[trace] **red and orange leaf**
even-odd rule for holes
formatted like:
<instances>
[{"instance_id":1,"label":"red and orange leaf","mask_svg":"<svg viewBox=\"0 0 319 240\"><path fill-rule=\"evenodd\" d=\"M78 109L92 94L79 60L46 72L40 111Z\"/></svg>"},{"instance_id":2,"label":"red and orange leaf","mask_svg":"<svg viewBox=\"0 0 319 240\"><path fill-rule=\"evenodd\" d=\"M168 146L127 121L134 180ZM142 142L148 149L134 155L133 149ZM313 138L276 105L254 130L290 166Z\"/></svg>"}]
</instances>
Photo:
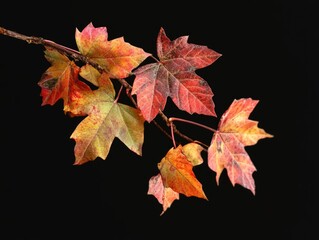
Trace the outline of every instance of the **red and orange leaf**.
<instances>
[{"instance_id":1,"label":"red and orange leaf","mask_svg":"<svg viewBox=\"0 0 319 240\"><path fill-rule=\"evenodd\" d=\"M131 71L135 68L148 57L152 54L147 53L141 48L136 47L124 41L123 37L118 38L108 41L108 35L106 27L101 27L95 28L92 23L89 23L83 30L82 32L77 29L75 35L76 43L80 52L84 55L88 57L93 61L103 67L105 71L109 73L111 77L116 78L124 78L128 77L131 73Z\"/></svg>"},{"instance_id":2,"label":"red and orange leaf","mask_svg":"<svg viewBox=\"0 0 319 240\"><path fill-rule=\"evenodd\" d=\"M76 27L75 37L76 43L79 50L83 55L94 58L95 55L101 54L100 51L101 47L106 45L108 41L108 35L107 28L105 27L97 27L96 29L91 21L83 30L81 33Z\"/></svg>"},{"instance_id":3,"label":"red and orange leaf","mask_svg":"<svg viewBox=\"0 0 319 240\"><path fill-rule=\"evenodd\" d=\"M139 155L142 155L142 147L144 140L144 121L138 109L119 103L114 102L114 95L104 88L99 88L90 94L84 95L76 100L74 98L74 105L78 100L78 106L76 109L80 112L74 112L75 115L82 113L88 113L87 117L81 121L72 134L70 138L74 139L76 143L74 151L75 153L75 164L78 165L94 160L98 157L106 159L113 141L116 137L120 140L132 151Z\"/></svg>"},{"instance_id":4,"label":"red and orange leaf","mask_svg":"<svg viewBox=\"0 0 319 240\"><path fill-rule=\"evenodd\" d=\"M260 139L273 137L273 135L266 133L265 130L258 127L258 121L249 120L248 118L251 113L258 103L258 100L254 100L250 98L246 98L244 99L234 100L229 108L223 115L220 120L219 127L219 132L224 132L233 133L236 137L242 144L246 146L255 145Z\"/></svg>"},{"instance_id":5,"label":"red and orange leaf","mask_svg":"<svg viewBox=\"0 0 319 240\"><path fill-rule=\"evenodd\" d=\"M182 145L179 145L178 147L170 149L165 156L158 165L164 186L165 188L169 187L176 192L180 193L188 197L192 196L208 200L202 188L201 183L197 179L192 169L193 167L193 162L198 163L202 160L200 159L194 159L194 155L190 154L188 148L186 155L184 154ZM200 148L193 147L194 151L200 151ZM192 156L189 161L188 156Z\"/></svg>"},{"instance_id":6,"label":"red and orange leaf","mask_svg":"<svg viewBox=\"0 0 319 240\"><path fill-rule=\"evenodd\" d=\"M92 105L98 98L102 103L102 101L107 102L113 102L115 95L115 90L112 82L109 77L107 73L100 73L94 68L91 65L87 64L82 66L79 74L85 79L100 88L94 91L90 90L92 89L87 90L76 88L72 88L72 91L70 91L69 104L64 107L64 112L67 112L71 116L85 116L91 113Z\"/></svg>"},{"instance_id":7,"label":"red and orange leaf","mask_svg":"<svg viewBox=\"0 0 319 240\"><path fill-rule=\"evenodd\" d=\"M161 27L157 40L157 48L158 56L160 61L157 63L148 64L138 68L133 72L136 77L133 84L132 93L137 95L137 103L145 119L149 122L153 120L159 112L165 108L167 97L170 97L178 108L191 114L195 113L213 116L216 116L214 103L212 98L214 94L207 82L196 74L195 70L209 65L216 61L222 55L204 46L187 43L188 36L182 36L173 41L168 38Z\"/></svg>"},{"instance_id":8,"label":"red and orange leaf","mask_svg":"<svg viewBox=\"0 0 319 240\"><path fill-rule=\"evenodd\" d=\"M161 175L159 174L151 177L149 181L149 188L147 194L152 195L154 195L158 202L163 205L163 210L160 215L162 215L171 205L175 200L179 200L179 193L176 192L169 187L164 187Z\"/></svg>"},{"instance_id":9,"label":"red and orange leaf","mask_svg":"<svg viewBox=\"0 0 319 240\"><path fill-rule=\"evenodd\" d=\"M216 180L218 185L220 176L223 170L226 168L229 179L233 185L238 184L250 190L255 195L255 183L252 174L256 169L244 147L256 144L260 139L273 137L274 136L264 131L265 130L258 127L258 122L248 119L249 116L259 101L248 98L243 98L238 100L234 100L230 107L228 109L222 116L218 126L218 130L215 132L208 150L208 164L211 169L216 172Z\"/></svg>"},{"instance_id":10,"label":"red and orange leaf","mask_svg":"<svg viewBox=\"0 0 319 240\"><path fill-rule=\"evenodd\" d=\"M38 84L41 88L42 105L47 105L45 104L54 105L58 100L62 99L65 107L70 103L70 96L73 91L91 91L88 85L78 79L78 75L80 70L78 66L76 66L74 62L69 60L65 55L63 55L57 51L46 47L45 53L45 57L51 65L42 75L40 80Z\"/></svg>"}]
</instances>

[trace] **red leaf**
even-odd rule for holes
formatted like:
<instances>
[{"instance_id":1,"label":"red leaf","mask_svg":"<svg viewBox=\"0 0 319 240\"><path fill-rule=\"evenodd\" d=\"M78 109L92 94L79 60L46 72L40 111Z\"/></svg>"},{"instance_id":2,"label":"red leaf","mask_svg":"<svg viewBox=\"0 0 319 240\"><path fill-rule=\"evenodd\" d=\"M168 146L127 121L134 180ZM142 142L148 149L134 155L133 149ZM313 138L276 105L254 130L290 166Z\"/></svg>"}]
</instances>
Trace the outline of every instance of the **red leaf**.
<instances>
[{"instance_id":1,"label":"red leaf","mask_svg":"<svg viewBox=\"0 0 319 240\"><path fill-rule=\"evenodd\" d=\"M170 41L165 34L163 28L161 28L157 40L157 50L160 61L157 63L148 64L138 68L133 72L136 77L133 84L132 94L136 94L138 105L145 119L149 122L155 118L159 111L165 108L167 97L170 97L178 108L191 114L195 113L213 116L216 116L214 103L212 99L213 93L207 82L196 74L195 70L209 65L216 61L222 55L204 46L187 43L188 37L184 36L180 37L173 41Z\"/></svg>"},{"instance_id":2,"label":"red leaf","mask_svg":"<svg viewBox=\"0 0 319 240\"><path fill-rule=\"evenodd\" d=\"M198 69L206 67L216 61L221 55L221 54L204 46L193 44L188 43L188 36L183 36L176 39L172 41L167 37L163 28L161 28L157 40L157 52L158 56L161 61L169 71L173 73L175 72L194 71Z\"/></svg>"},{"instance_id":3,"label":"red leaf","mask_svg":"<svg viewBox=\"0 0 319 240\"><path fill-rule=\"evenodd\" d=\"M179 193L174 191L174 190L169 187L164 187L164 185L162 179L161 174L157 174L159 175L153 176L151 177L149 181L149 187L148 194L150 195L154 195L157 199L159 203L163 205L163 210L160 215L161 215L170 207L174 200L179 200Z\"/></svg>"}]
</instances>

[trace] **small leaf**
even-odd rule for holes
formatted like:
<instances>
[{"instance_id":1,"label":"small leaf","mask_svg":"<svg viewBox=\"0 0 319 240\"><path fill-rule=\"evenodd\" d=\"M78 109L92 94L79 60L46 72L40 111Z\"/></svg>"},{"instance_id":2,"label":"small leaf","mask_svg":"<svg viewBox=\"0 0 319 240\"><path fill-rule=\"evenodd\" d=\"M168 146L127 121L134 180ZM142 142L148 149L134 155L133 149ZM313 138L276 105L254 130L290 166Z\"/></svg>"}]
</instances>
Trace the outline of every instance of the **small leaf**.
<instances>
[{"instance_id":1,"label":"small leaf","mask_svg":"<svg viewBox=\"0 0 319 240\"><path fill-rule=\"evenodd\" d=\"M108 74L105 72L102 73L102 75L99 71L89 64L85 64L87 65L82 66L80 70L79 75L85 79L90 82L94 85L98 87L106 87L106 88L110 87L110 89L109 90L114 92L114 89L113 84L112 84Z\"/></svg>"},{"instance_id":2,"label":"small leaf","mask_svg":"<svg viewBox=\"0 0 319 240\"><path fill-rule=\"evenodd\" d=\"M149 181L149 185L148 194L150 195L154 195L157 199L159 203L163 205L163 210L161 214L159 215L161 215L170 207L174 200L178 200L179 198L179 193L176 192L169 187L164 187L161 176L159 173L158 175L151 177Z\"/></svg>"},{"instance_id":3,"label":"small leaf","mask_svg":"<svg viewBox=\"0 0 319 240\"><path fill-rule=\"evenodd\" d=\"M160 172L163 181L164 187L170 187L176 192L183 194L188 197L193 196L200 198L207 199L206 195L203 191L201 183L197 179L192 169L193 167L192 162L199 162L192 159L190 162L187 157L183 152L183 148L180 144L176 149L172 148L168 151L166 155L161 161L158 165Z\"/></svg>"},{"instance_id":4,"label":"small leaf","mask_svg":"<svg viewBox=\"0 0 319 240\"><path fill-rule=\"evenodd\" d=\"M187 160L191 162L193 166L195 166L199 165L203 163L203 160L201 156L201 152L203 149L204 148L200 145L196 143L191 142L183 146L182 150L183 154L187 157Z\"/></svg>"},{"instance_id":5,"label":"small leaf","mask_svg":"<svg viewBox=\"0 0 319 240\"><path fill-rule=\"evenodd\" d=\"M203 149L199 144L193 143L189 143L183 146L179 145L175 150L174 148L170 149L158 165L160 172L161 173L150 178L149 185L148 194L156 197L159 203L163 205L163 210L161 215L170 207L174 200L179 199L179 194L181 193L188 197L193 196L200 198L207 199L204 192L203 192L201 183L197 180L192 170L193 166L201 164L203 160L200 154Z\"/></svg>"}]
</instances>

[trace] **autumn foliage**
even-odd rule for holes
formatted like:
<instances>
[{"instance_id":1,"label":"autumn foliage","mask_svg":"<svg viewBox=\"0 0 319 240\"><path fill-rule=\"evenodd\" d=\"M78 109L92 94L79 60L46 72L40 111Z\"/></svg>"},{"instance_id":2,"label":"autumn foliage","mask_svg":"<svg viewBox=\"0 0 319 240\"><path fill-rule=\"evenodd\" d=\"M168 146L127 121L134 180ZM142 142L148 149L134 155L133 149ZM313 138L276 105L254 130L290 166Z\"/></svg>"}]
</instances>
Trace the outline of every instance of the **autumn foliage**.
<instances>
[{"instance_id":1,"label":"autumn foliage","mask_svg":"<svg viewBox=\"0 0 319 240\"><path fill-rule=\"evenodd\" d=\"M187 197L195 197L208 200L199 181L194 173L193 168L205 162L216 175L216 182L218 186L221 174L225 169L232 185L238 184L255 194L255 183L252 175L256 169L244 147L254 145L261 139L274 137L258 126L258 122L248 118L259 101L249 98L235 99L221 117L217 129L202 126L212 131L212 137L209 145L202 144L199 140L189 140L185 145L177 144L174 140L174 134L180 134L173 122L184 120L166 117L164 113L167 101L169 97L177 108L190 114L194 113L216 117L213 91L206 80L197 75L196 70L211 65L223 55L205 46L188 43L188 35L171 40L162 27L159 31L156 44L157 50L157 57L125 41L123 37L109 40L106 27L95 27L90 23L81 31L76 28L75 39L78 50L69 49L53 42L33 37L29 37L1 28L1 34L22 39L32 43L45 45L44 55L50 66L43 74L38 83L41 89L42 105L55 105L59 100L63 100L63 111L71 117L84 117L70 136L75 142L74 154L75 158L74 165L80 165L98 158L105 160L116 137L135 154L142 156L142 148L144 141L144 123L156 123L155 118L160 115L171 129L172 146L158 163L158 174L149 178L149 186L147 194L154 196L163 207L162 215L181 194ZM132 104L120 102L120 94L127 94ZM115 80L121 82L121 88L117 91L113 84ZM202 158L203 149L207 150L207 159ZM148 58L152 58L153 63L142 64ZM125 80L130 77L134 79L132 84ZM197 124L186 119L185 123Z\"/></svg>"}]
</instances>

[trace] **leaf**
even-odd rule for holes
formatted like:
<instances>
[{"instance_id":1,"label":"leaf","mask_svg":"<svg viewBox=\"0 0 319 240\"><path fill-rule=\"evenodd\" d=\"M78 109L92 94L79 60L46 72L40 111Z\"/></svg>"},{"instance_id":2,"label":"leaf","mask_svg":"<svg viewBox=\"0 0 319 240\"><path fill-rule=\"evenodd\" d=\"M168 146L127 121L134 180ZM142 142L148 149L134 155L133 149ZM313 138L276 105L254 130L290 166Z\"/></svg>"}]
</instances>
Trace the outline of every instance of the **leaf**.
<instances>
[{"instance_id":1,"label":"leaf","mask_svg":"<svg viewBox=\"0 0 319 240\"><path fill-rule=\"evenodd\" d=\"M110 91L114 91L114 88L112 84L110 84L110 80L109 76L110 75L105 72L101 73L91 65L89 64L85 64L87 65L82 66L80 70L79 75L85 79L90 82L94 85L98 87L111 87Z\"/></svg>"},{"instance_id":2,"label":"leaf","mask_svg":"<svg viewBox=\"0 0 319 240\"><path fill-rule=\"evenodd\" d=\"M47 105L45 104L54 105L58 100L62 99L64 103L64 106L66 106L70 103L71 99L71 95L73 91L90 91L90 87L78 79L78 75L80 70L79 67L74 64L74 62L69 60L68 58L57 51L46 47L45 53L45 57L51 65L42 75L40 80L38 84L41 88L42 105Z\"/></svg>"},{"instance_id":3,"label":"leaf","mask_svg":"<svg viewBox=\"0 0 319 240\"><path fill-rule=\"evenodd\" d=\"M259 122L248 119L249 116L259 101L248 98L243 98L238 100L234 100L230 107L222 116L219 123L217 132L215 132L208 150L208 162L209 168L216 172L216 180L218 185L220 175L225 167L229 178L234 187L236 183L248 189L255 195L255 183L252 174L256 169L244 147L256 144L260 139L267 138L272 138L273 136L257 126Z\"/></svg>"},{"instance_id":4,"label":"leaf","mask_svg":"<svg viewBox=\"0 0 319 240\"><path fill-rule=\"evenodd\" d=\"M156 63L147 64L136 69L133 73L136 77L133 84L132 93L137 95L137 103L145 119L149 122L155 118L159 111L164 109L169 96L175 104L180 110L184 110L191 114L195 113L216 116L214 103L212 99L213 93L207 82L195 73L195 69L204 68L214 62L222 55L204 46L188 43L188 36L183 36L171 41L166 35L163 28L161 28L157 39L157 51L160 62Z\"/></svg>"},{"instance_id":5,"label":"leaf","mask_svg":"<svg viewBox=\"0 0 319 240\"><path fill-rule=\"evenodd\" d=\"M86 65L80 68L80 74L82 77L95 85L99 86L99 89L93 92L91 89L86 89L72 88L72 91L70 91L69 104L64 107L64 112L66 112L71 116L84 116L88 115L91 111L92 107L92 103L98 100L106 102L113 102L115 95L115 90L113 84L109 78L107 73L99 73L96 69L89 65Z\"/></svg>"},{"instance_id":6,"label":"leaf","mask_svg":"<svg viewBox=\"0 0 319 240\"><path fill-rule=\"evenodd\" d=\"M75 37L76 43L80 52L85 56L89 58L96 63L103 67L105 71L109 73L111 77L116 78L124 78L128 77L131 73L131 71L135 68L148 57L152 54L147 53L142 49L134 46L124 41L123 37L118 38L108 41L108 35L106 27L101 27L95 28L91 22L80 32L77 28L76 30Z\"/></svg>"},{"instance_id":7,"label":"leaf","mask_svg":"<svg viewBox=\"0 0 319 240\"><path fill-rule=\"evenodd\" d=\"M159 203L163 205L163 210L160 215L161 215L170 207L174 200L178 200L179 198L179 193L176 192L169 187L164 187L161 175L159 173L158 175L151 177L149 181L149 189L147 194L152 195L154 195L157 199Z\"/></svg>"},{"instance_id":8,"label":"leaf","mask_svg":"<svg viewBox=\"0 0 319 240\"><path fill-rule=\"evenodd\" d=\"M197 180L195 175L192 169L193 167L193 163L199 163L203 159L193 159L194 155L189 154L190 149L188 148L185 156L183 145L179 145L178 147L170 149L165 156L158 165L163 182L165 188L169 187L176 192L180 193L188 197L192 196L208 200L203 191L201 183ZM193 151L200 151L200 149L193 146L192 144ZM191 158L189 159L189 155Z\"/></svg>"},{"instance_id":9,"label":"leaf","mask_svg":"<svg viewBox=\"0 0 319 240\"><path fill-rule=\"evenodd\" d=\"M188 197L193 196L208 200L204 192L203 192L201 183L196 178L192 170L193 166L200 165L203 161L203 160L200 154L203 149L199 144L193 143L189 143L184 146L180 145L176 148L171 148L158 165L160 172L160 174L150 177L149 184L148 194L156 197L159 203L163 205L163 210L161 216L170 207L174 200L179 199L179 193L183 194Z\"/></svg>"},{"instance_id":10,"label":"leaf","mask_svg":"<svg viewBox=\"0 0 319 240\"><path fill-rule=\"evenodd\" d=\"M119 103L114 102L114 95L105 88L100 88L78 99L78 108L75 109L79 112L72 112L75 114L82 113L86 113L89 115L81 121L72 134L70 138L74 139L76 143L74 150L76 159L74 164L79 165L94 160L98 157L106 159L113 141L116 136L119 139L132 151L139 155L142 155L142 145L144 141L144 120L138 109Z\"/></svg>"},{"instance_id":11,"label":"leaf","mask_svg":"<svg viewBox=\"0 0 319 240\"><path fill-rule=\"evenodd\" d=\"M183 153L186 157L188 161L192 163L193 166L195 166L199 165L203 163L203 160L201 156L201 152L203 149L204 148L200 145L192 142L183 146L182 151Z\"/></svg>"}]
</instances>

